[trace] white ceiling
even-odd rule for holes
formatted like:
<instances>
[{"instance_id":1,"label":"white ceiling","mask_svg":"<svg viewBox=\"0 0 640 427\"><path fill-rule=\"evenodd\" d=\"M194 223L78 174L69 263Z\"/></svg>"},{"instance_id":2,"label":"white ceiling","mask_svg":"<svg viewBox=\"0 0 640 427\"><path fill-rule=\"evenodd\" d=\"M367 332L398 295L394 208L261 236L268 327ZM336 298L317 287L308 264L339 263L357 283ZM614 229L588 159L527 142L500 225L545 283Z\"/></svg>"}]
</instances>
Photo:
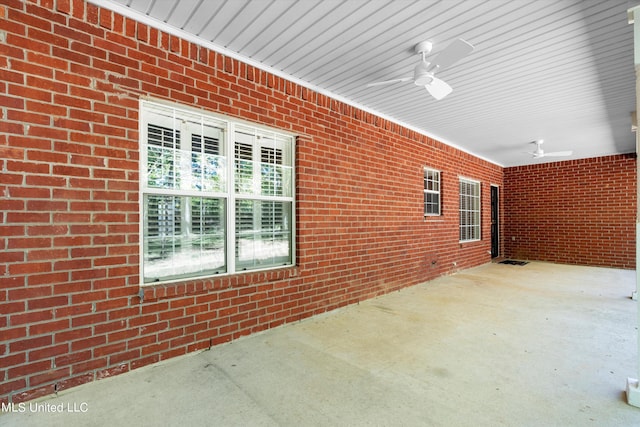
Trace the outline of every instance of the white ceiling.
<instances>
[{"instance_id":1,"label":"white ceiling","mask_svg":"<svg viewBox=\"0 0 640 427\"><path fill-rule=\"evenodd\" d=\"M627 10L640 2L625 0L538 0L533 1L477 0L414 1L398 0L91 0L96 3L179 35L184 36L315 89L403 124L503 166L511 166L558 160L554 158L534 159L525 152L536 148L528 142L543 138L545 151L573 150L573 156L561 160L635 152L635 138L631 130L631 112L635 110L635 79L633 59L633 26L628 24ZM459 36L475 46L475 51L451 67L438 72L438 76L453 87L453 93L437 102L424 89L409 82L369 88L366 83L410 76L419 58L413 52L414 44L424 40L434 41L433 56Z\"/></svg>"}]
</instances>

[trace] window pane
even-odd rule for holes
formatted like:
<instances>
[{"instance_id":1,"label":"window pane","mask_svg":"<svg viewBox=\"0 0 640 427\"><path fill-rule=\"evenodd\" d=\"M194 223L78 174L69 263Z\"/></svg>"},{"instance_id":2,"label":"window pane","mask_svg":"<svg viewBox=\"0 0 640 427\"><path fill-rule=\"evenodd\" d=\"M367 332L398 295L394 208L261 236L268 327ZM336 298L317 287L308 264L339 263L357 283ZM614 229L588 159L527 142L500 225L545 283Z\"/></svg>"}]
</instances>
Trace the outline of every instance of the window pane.
<instances>
[{"instance_id":1,"label":"window pane","mask_svg":"<svg viewBox=\"0 0 640 427\"><path fill-rule=\"evenodd\" d=\"M253 182L253 172L254 168L253 155L253 149L252 145L245 143L236 141L235 146L235 189L236 193L245 194L252 194L254 185Z\"/></svg>"},{"instance_id":2,"label":"window pane","mask_svg":"<svg viewBox=\"0 0 640 427\"><path fill-rule=\"evenodd\" d=\"M292 263L292 233L291 228L292 202L284 202L248 200L236 200L236 264L239 269L248 269L288 264Z\"/></svg>"},{"instance_id":3,"label":"window pane","mask_svg":"<svg viewBox=\"0 0 640 427\"><path fill-rule=\"evenodd\" d=\"M201 125L200 129L196 129L199 133L192 133L191 138L191 188L203 191L222 192L226 190L226 159L224 153L222 142L224 139L224 132L220 129L210 126Z\"/></svg>"},{"instance_id":4,"label":"window pane","mask_svg":"<svg viewBox=\"0 0 640 427\"><path fill-rule=\"evenodd\" d=\"M162 188L174 188L179 187L179 175L177 171L179 162L177 155L177 150L179 149L180 131L173 129L150 124L147 129L147 184L149 187Z\"/></svg>"},{"instance_id":5,"label":"window pane","mask_svg":"<svg viewBox=\"0 0 640 427\"><path fill-rule=\"evenodd\" d=\"M154 195L144 195L144 283L175 278L208 274L225 271L226 260L225 251L225 230L224 199Z\"/></svg>"},{"instance_id":6,"label":"window pane","mask_svg":"<svg viewBox=\"0 0 640 427\"><path fill-rule=\"evenodd\" d=\"M290 197L292 190L291 180L292 172L292 168L278 165L262 163L261 166L261 194L268 196L281 196Z\"/></svg>"},{"instance_id":7,"label":"window pane","mask_svg":"<svg viewBox=\"0 0 640 427\"><path fill-rule=\"evenodd\" d=\"M181 136L184 132L174 129L153 124L149 124L147 130L147 187L152 188L185 189L220 192L225 191L226 185L226 162L220 142L223 137L223 131L217 127L201 124L190 123L186 129L196 130L200 133L191 133L190 147L186 142L181 142Z\"/></svg>"},{"instance_id":8,"label":"window pane","mask_svg":"<svg viewBox=\"0 0 640 427\"><path fill-rule=\"evenodd\" d=\"M440 190L439 176L439 172L434 170L425 169L425 189L430 191L439 192Z\"/></svg>"},{"instance_id":9,"label":"window pane","mask_svg":"<svg viewBox=\"0 0 640 427\"><path fill-rule=\"evenodd\" d=\"M261 147L261 195L282 195L283 183L282 154L282 150L274 148Z\"/></svg>"},{"instance_id":10,"label":"window pane","mask_svg":"<svg viewBox=\"0 0 640 427\"><path fill-rule=\"evenodd\" d=\"M279 136L273 134L259 133L254 129L238 126L235 135L235 190L237 194L251 194L269 196L277 196L292 197L293 193L292 184L293 169L292 164L292 139Z\"/></svg>"},{"instance_id":11,"label":"window pane","mask_svg":"<svg viewBox=\"0 0 640 427\"><path fill-rule=\"evenodd\" d=\"M439 214L439 202L440 198L439 194L435 193L425 193L425 214Z\"/></svg>"}]
</instances>

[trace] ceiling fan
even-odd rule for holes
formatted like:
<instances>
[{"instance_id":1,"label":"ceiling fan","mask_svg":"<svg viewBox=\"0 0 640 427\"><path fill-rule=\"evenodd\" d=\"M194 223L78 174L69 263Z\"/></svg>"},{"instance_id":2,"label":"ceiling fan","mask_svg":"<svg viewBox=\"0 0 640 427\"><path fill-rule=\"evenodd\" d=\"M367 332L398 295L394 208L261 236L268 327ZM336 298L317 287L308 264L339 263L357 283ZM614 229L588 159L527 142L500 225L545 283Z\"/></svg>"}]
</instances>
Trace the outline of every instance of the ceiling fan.
<instances>
[{"instance_id":1,"label":"ceiling fan","mask_svg":"<svg viewBox=\"0 0 640 427\"><path fill-rule=\"evenodd\" d=\"M533 141L531 143L536 145L536 150L532 152L529 152L529 154L532 154L534 158L553 157L561 157L570 156L574 153L570 150L566 151L546 152L542 149L542 145L544 142L543 138L539 140Z\"/></svg>"},{"instance_id":2,"label":"ceiling fan","mask_svg":"<svg viewBox=\"0 0 640 427\"><path fill-rule=\"evenodd\" d=\"M437 100L441 100L453 90L450 85L435 76L436 72L452 65L473 51L474 47L469 43L464 40L459 38L454 41L443 50L437 54L432 62L426 61L426 57L431 51L434 44L430 41L425 41L417 44L414 49L415 53L421 55L421 60L414 69L414 73L413 77L408 77L371 83L367 84L367 87L371 87L400 82L405 82L413 80L414 84L425 87L430 94Z\"/></svg>"}]
</instances>

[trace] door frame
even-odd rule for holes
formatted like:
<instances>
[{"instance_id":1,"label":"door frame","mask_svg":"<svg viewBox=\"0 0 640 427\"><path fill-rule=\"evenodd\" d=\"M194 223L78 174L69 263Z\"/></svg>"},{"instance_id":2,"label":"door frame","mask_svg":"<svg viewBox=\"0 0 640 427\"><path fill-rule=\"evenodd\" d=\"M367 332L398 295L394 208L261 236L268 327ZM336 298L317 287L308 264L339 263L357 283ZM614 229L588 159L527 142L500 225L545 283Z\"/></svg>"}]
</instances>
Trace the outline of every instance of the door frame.
<instances>
[{"instance_id":1,"label":"door frame","mask_svg":"<svg viewBox=\"0 0 640 427\"><path fill-rule=\"evenodd\" d=\"M497 185L491 184L491 256L492 259L500 256L500 210L499 206L500 196L499 186Z\"/></svg>"}]
</instances>

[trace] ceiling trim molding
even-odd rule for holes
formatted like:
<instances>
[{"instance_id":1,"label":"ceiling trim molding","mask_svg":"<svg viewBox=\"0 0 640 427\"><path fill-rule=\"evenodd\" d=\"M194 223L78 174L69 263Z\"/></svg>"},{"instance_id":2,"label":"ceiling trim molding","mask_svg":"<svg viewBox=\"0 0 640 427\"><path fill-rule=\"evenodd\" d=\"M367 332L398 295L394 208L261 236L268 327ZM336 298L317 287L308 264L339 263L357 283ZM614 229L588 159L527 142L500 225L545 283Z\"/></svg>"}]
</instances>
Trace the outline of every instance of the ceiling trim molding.
<instances>
[{"instance_id":1,"label":"ceiling trim molding","mask_svg":"<svg viewBox=\"0 0 640 427\"><path fill-rule=\"evenodd\" d=\"M168 24L115 2L107 0L86 0L90 3L102 8L107 9L134 20L150 26L169 34L173 35L221 54L237 60L316 92L391 122L447 145L485 161L501 167L506 167L495 161L479 155L468 150L459 145L439 136L429 132L424 129L416 127L392 117L331 92L276 69L206 40L186 31L179 29Z\"/></svg>"}]
</instances>

